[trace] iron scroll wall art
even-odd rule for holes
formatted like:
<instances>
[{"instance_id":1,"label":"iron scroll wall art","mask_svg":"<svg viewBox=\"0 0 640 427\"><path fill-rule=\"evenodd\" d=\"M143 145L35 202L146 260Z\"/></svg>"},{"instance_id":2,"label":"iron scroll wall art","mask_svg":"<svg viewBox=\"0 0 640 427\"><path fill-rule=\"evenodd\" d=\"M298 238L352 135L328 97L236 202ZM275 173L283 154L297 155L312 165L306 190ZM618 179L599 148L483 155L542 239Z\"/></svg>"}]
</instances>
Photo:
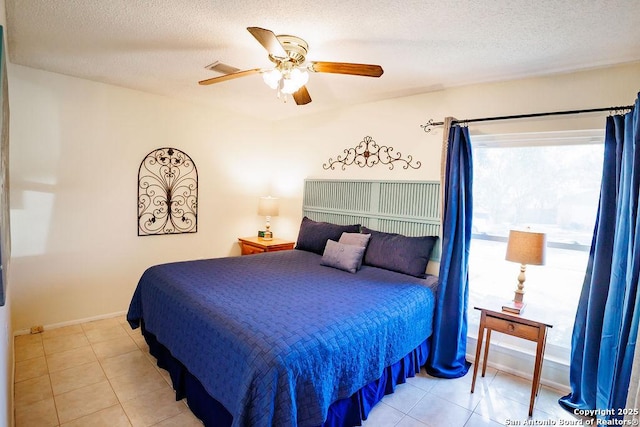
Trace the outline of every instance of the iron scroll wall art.
<instances>
[{"instance_id":1,"label":"iron scroll wall art","mask_svg":"<svg viewBox=\"0 0 640 427\"><path fill-rule=\"evenodd\" d=\"M372 167L378 164L389 165L389 169L393 171L395 163L402 164L403 169L418 169L421 165L420 161L413 161L413 157L409 154L406 158L402 158L401 152L394 153L394 148L389 146L379 145L369 136L365 136L361 142L354 147L345 149L343 155L338 155L336 159L330 158L327 163L323 164L325 171L329 169L334 170L336 164L340 164L343 171L347 166L356 165L362 168L367 167Z\"/></svg>"},{"instance_id":2,"label":"iron scroll wall art","mask_svg":"<svg viewBox=\"0 0 640 427\"><path fill-rule=\"evenodd\" d=\"M175 148L159 148L146 155L140 164L138 176L138 236L192 233L197 232L198 181L197 169L192 159L184 152Z\"/></svg>"}]
</instances>

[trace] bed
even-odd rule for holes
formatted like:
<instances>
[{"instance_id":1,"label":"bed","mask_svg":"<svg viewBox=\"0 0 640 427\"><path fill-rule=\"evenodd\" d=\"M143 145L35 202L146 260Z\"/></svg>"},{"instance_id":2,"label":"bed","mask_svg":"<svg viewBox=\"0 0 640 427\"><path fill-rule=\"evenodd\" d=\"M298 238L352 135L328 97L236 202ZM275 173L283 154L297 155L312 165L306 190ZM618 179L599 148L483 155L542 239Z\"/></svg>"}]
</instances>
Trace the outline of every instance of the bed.
<instances>
[{"instance_id":1,"label":"bed","mask_svg":"<svg viewBox=\"0 0 640 427\"><path fill-rule=\"evenodd\" d=\"M381 222L367 221L364 211L353 212L360 222L339 224L311 219L313 208L307 202L306 182L304 215L295 250L248 256L170 263L151 267L142 275L131 302L127 318L132 327L140 326L158 365L169 370L178 399L186 397L191 411L208 426L358 426L374 404L408 377L416 374L427 360L438 278L424 274L427 261L433 255L437 236L412 236L369 228L373 223L379 227ZM319 208L320 215L335 215L331 208ZM392 221L401 221L395 213Z\"/></svg>"}]
</instances>

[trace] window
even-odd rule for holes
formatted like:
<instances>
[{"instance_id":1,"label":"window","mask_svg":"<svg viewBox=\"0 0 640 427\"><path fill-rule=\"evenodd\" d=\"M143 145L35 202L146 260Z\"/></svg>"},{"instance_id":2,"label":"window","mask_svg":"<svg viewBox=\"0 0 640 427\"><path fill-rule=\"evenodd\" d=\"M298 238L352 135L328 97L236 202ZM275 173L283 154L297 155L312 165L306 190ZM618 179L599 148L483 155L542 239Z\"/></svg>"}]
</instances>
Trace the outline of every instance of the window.
<instances>
[{"instance_id":1,"label":"window","mask_svg":"<svg viewBox=\"0 0 640 427\"><path fill-rule=\"evenodd\" d=\"M511 228L530 226L533 230L546 232L548 241L546 266L527 266L524 301L528 304L524 312L539 313L554 326L548 333L546 356L567 363L569 359L573 324L586 269L598 204L603 160L603 132L599 130L508 135L472 136L474 171L474 205L473 232L470 252L469 321L469 335L475 337L480 316L473 306L498 307L513 298L520 266L505 260L507 236ZM496 336L492 342L533 352L536 344L504 336Z\"/></svg>"}]
</instances>

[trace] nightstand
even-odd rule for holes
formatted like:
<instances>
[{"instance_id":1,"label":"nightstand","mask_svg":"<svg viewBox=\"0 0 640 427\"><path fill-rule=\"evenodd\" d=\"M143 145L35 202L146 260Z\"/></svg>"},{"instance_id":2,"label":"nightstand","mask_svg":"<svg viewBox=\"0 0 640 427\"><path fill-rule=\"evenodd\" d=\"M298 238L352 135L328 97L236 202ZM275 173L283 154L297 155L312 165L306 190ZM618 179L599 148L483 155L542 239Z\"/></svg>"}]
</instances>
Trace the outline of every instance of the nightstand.
<instances>
[{"instance_id":1,"label":"nightstand","mask_svg":"<svg viewBox=\"0 0 640 427\"><path fill-rule=\"evenodd\" d=\"M522 315L513 314L502 311L495 311L479 307L473 307L481 312L472 383L471 390L472 394L474 391L485 329L487 333L482 372L482 377L485 376L488 355L492 330L528 340L537 342L537 346L532 385L529 409L529 416L532 415L535 398L538 393L547 333L547 329L553 326L545 322L528 319Z\"/></svg>"},{"instance_id":2,"label":"nightstand","mask_svg":"<svg viewBox=\"0 0 640 427\"><path fill-rule=\"evenodd\" d=\"M294 242L276 238L269 240L264 240L258 237L244 237L238 239L241 249L241 254L246 255L286 250L292 250L294 247Z\"/></svg>"}]
</instances>

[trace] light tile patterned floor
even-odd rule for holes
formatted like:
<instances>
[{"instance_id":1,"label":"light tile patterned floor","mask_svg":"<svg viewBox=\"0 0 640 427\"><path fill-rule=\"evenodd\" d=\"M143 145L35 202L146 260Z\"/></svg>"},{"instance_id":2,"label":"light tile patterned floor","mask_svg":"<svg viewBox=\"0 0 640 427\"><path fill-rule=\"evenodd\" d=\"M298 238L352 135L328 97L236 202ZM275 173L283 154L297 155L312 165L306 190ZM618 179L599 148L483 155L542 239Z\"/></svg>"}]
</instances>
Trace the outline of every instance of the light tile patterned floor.
<instances>
[{"instance_id":1,"label":"light tile patterned floor","mask_svg":"<svg viewBox=\"0 0 640 427\"><path fill-rule=\"evenodd\" d=\"M133 331L123 318L113 318L50 330L40 334L15 337L15 409L16 427L113 427L128 426L189 427L203 425L190 412L184 401L176 402L167 372L158 368L138 330ZM364 425L368 427L485 426L498 426L509 421L522 421L527 419L530 382L489 368L486 378L478 378L475 394L469 394L471 374L457 380L446 380L430 377L424 373L399 386L394 394L387 396L374 409ZM533 419L573 419L556 404L561 392L543 386L537 400Z\"/></svg>"},{"instance_id":2,"label":"light tile patterned floor","mask_svg":"<svg viewBox=\"0 0 640 427\"><path fill-rule=\"evenodd\" d=\"M41 334L19 336L15 337L15 411L16 427L103 427L138 426L179 427L202 426L183 401L176 402L167 372L157 368L139 331L133 331L123 318L112 318L46 331Z\"/></svg>"}]
</instances>

